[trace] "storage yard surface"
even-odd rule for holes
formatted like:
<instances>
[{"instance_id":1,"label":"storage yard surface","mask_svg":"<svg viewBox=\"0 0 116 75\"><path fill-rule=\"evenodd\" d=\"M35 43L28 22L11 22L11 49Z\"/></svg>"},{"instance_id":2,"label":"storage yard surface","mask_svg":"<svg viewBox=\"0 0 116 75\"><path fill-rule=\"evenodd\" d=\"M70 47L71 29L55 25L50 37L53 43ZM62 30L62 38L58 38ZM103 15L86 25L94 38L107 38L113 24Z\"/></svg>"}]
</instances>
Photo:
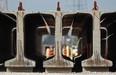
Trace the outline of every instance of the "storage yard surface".
<instances>
[{"instance_id":1,"label":"storage yard surface","mask_svg":"<svg viewBox=\"0 0 116 75\"><path fill-rule=\"evenodd\" d=\"M116 71L115 73L107 72L95 72L91 73L93 72L89 73L28 73L30 72L26 73L21 73L17 72L19 73L15 72L8 72L10 73L6 72L0 72L0 75L116 75Z\"/></svg>"}]
</instances>

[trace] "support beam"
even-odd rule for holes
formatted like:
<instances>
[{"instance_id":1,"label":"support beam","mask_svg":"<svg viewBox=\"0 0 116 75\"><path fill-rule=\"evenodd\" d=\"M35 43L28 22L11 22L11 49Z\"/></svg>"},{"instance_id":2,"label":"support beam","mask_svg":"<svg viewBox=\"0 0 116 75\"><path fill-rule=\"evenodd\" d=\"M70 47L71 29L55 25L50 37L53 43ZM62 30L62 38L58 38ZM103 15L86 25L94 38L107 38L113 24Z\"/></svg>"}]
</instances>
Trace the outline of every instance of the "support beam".
<instances>
[{"instance_id":1,"label":"support beam","mask_svg":"<svg viewBox=\"0 0 116 75\"><path fill-rule=\"evenodd\" d=\"M83 71L91 71L89 72L94 71L96 72L97 71L101 72L103 70L104 71L108 71L108 67L111 67L112 66L112 62L108 60L101 57L101 40L100 25L100 12L96 10L93 10L93 22L94 20L93 25L93 53L92 57L83 61L82 62Z\"/></svg>"},{"instance_id":2,"label":"support beam","mask_svg":"<svg viewBox=\"0 0 116 75\"><path fill-rule=\"evenodd\" d=\"M14 72L15 71L19 72L17 71L21 72L20 71L24 72L27 71L32 71L34 66L35 66L35 62L26 58L25 59L24 52L24 37L23 28L24 30L23 25L23 21L24 11L18 11L17 14L17 36L16 34L17 38L16 42L17 41L16 43L17 47L16 50L17 50L16 53L17 51L16 56L14 59L9 60L5 62L5 67L7 67L7 71ZM24 69L25 68L27 69Z\"/></svg>"},{"instance_id":3,"label":"support beam","mask_svg":"<svg viewBox=\"0 0 116 75\"><path fill-rule=\"evenodd\" d=\"M62 13L59 11L58 10L55 14L55 54L54 58L50 59L51 60L44 61L43 65L46 69L46 72L55 73L56 71L59 72L67 73L68 72L72 72L73 62L67 60L62 57Z\"/></svg>"}]
</instances>

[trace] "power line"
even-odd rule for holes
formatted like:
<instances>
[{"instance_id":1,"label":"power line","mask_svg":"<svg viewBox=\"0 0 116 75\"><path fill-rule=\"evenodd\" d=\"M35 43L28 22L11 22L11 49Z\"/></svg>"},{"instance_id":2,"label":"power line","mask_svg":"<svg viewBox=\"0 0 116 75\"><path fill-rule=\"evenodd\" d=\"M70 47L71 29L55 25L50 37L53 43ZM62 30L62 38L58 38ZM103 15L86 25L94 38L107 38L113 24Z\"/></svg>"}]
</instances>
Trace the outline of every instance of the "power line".
<instances>
[{"instance_id":1,"label":"power line","mask_svg":"<svg viewBox=\"0 0 116 75\"><path fill-rule=\"evenodd\" d=\"M69 9L69 6L73 8L72 9L73 11L80 10L87 10L87 0L70 0L70 3L71 4L67 5L66 7L67 9L67 7L68 5L68 7ZM67 0L65 0L66 2L67 3ZM68 0L68 1L69 1L69 0Z\"/></svg>"}]
</instances>

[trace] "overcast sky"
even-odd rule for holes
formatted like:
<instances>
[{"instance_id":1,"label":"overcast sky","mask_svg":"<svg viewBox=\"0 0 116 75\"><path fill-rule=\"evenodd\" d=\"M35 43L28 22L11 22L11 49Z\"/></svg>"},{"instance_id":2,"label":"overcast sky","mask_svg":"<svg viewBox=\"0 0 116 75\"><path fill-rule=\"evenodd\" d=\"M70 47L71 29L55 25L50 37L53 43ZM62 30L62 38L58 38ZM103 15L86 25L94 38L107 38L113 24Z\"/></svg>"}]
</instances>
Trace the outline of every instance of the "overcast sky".
<instances>
[{"instance_id":1,"label":"overcast sky","mask_svg":"<svg viewBox=\"0 0 116 75\"><path fill-rule=\"evenodd\" d=\"M60 1L61 5L61 9L64 11L69 10L77 10L78 9L77 5L78 7L78 0L75 0L75 3L73 2L74 0L8 0L8 10L17 10L18 4L20 1L21 1L23 2L23 6L25 10L29 10L30 12L30 10L37 11L41 11L39 10L43 11L47 11L50 10L55 11L56 9L57 2ZM100 10L116 10L116 0L97 0L98 6ZM81 2L80 3L81 5L79 6L83 7L79 9L84 10L92 10L93 6L93 4L94 0L86 0L88 2L86 3L84 2L85 0L80 0ZM76 7L73 6L74 4L75 6Z\"/></svg>"}]
</instances>

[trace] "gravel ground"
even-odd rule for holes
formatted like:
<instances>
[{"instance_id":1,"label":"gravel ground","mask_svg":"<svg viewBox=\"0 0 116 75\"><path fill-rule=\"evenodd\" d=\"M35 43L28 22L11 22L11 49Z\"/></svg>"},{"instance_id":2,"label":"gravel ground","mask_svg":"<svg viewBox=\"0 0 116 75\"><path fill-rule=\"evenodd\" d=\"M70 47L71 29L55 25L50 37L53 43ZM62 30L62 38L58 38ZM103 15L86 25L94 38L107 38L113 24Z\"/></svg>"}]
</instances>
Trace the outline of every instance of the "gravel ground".
<instances>
[{"instance_id":1,"label":"gravel ground","mask_svg":"<svg viewBox=\"0 0 116 75\"><path fill-rule=\"evenodd\" d=\"M0 72L0 75L116 75L116 72L113 73L109 72L97 72L83 73L36 73L38 72L34 73L31 73L27 72L29 73L17 72Z\"/></svg>"}]
</instances>

